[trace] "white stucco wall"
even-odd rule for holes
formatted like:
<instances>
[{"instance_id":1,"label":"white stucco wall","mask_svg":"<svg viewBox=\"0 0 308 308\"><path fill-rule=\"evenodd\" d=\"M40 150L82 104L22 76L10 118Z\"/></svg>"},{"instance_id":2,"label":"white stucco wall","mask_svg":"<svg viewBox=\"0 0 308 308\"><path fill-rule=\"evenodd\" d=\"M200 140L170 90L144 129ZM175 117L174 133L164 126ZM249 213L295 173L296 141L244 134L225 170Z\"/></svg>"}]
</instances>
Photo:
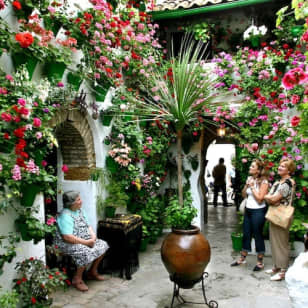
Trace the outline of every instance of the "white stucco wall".
<instances>
[{"instance_id":1,"label":"white stucco wall","mask_svg":"<svg viewBox=\"0 0 308 308\"><path fill-rule=\"evenodd\" d=\"M16 278L16 274L15 267L16 263L28 258L32 257L42 259L45 263L45 241L42 241L35 245L32 241L21 241L17 246L16 252L17 256L13 259L12 263L6 263L3 269L4 273L0 277L0 285L4 289L0 291L10 290L12 286L12 279ZM6 235L10 232L16 232L14 222L17 217L16 213L12 208L4 215L0 216L0 235ZM34 207L38 207L39 211L37 215L34 215L42 221L44 220L44 201L43 194L38 194L35 199L34 203ZM0 253L2 252L0 248Z\"/></svg>"}]
</instances>

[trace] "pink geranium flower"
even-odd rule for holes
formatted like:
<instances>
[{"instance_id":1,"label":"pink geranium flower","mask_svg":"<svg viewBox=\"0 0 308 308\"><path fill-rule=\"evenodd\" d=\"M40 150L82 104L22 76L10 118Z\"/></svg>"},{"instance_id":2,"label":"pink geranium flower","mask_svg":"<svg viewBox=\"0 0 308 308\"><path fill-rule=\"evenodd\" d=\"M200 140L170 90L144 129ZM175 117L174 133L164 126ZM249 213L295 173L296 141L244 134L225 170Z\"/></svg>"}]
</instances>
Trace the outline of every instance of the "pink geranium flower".
<instances>
[{"instance_id":1,"label":"pink geranium flower","mask_svg":"<svg viewBox=\"0 0 308 308\"><path fill-rule=\"evenodd\" d=\"M41 120L38 118L34 118L33 121L33 126L36 127L40 127L41 125Z\"/></svg>"},{"instance_id":2,"label":"pink geranium flower","mask_svg":"<svg viewBox=\"0 0 308 308\"><path fill-rule=\"evenodd\" d=\"M293 89L295 85L302 84L308 82L308 74L306 74L303 70L303 69L298 67L298 68L291 69L291 70L286 73L282 79L282 82L284 86L287 90Z\"/></svg>"}]
</instances>

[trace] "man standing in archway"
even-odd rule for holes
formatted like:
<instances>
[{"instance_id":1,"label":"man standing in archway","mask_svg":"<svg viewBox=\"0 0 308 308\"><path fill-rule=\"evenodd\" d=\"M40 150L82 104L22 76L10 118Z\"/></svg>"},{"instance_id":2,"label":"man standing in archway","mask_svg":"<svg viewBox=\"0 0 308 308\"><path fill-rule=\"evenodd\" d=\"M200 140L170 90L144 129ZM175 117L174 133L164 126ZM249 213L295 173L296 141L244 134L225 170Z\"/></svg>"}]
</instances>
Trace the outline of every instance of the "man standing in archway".
<instances>
[{"instance_id":1,"label":"man standing in archway","mask_svg":"<svg viewBox=\"0 0 308 308\"><path fill-rule=\"evenodd\" d=\"M227 207L228 206L227 202L226 189L226 183L225 179L226 175L226 168L224 164L224 158L220 158L219 160L219 164L215 166L213 170L212 175L214 179L214 199L213 201L214 207L217 207L217 202L218 194L221 189L222 193L223 206Z\"/></svg>"}]
</instances>

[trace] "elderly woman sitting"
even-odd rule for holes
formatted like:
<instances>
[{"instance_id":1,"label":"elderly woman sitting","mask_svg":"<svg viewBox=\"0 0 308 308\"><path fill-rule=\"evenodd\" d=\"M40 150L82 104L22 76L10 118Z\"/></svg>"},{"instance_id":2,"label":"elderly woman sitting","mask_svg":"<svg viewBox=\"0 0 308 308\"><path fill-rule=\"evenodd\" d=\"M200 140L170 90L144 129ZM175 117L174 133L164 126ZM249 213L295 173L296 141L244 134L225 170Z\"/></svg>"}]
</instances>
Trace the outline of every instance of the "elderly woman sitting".
<instances>
[{"instance_id":1,"label":"elderly woman sitting","mask_svg":"<svg viewBox=\"0 0 308 308\"><path fill-rule=\"evenodd\" d=\"M82 205L82 201L80 197L80 193L76 191L69 191L63 194L63 206L64 208L57 219L58 228L55 239L55 243L64 254L70 255L73 259L77 267L76 272L72 280L72 285L77 289L81 291L87 291L88 287L82 279L82 275L88 264L93 263L87 273L87 279L103 280L102 276L98 274L97 269L99 264L109 247L106 242L97 238L90 225L85 212L81 209Z\"/></svg>"}]
</instances>

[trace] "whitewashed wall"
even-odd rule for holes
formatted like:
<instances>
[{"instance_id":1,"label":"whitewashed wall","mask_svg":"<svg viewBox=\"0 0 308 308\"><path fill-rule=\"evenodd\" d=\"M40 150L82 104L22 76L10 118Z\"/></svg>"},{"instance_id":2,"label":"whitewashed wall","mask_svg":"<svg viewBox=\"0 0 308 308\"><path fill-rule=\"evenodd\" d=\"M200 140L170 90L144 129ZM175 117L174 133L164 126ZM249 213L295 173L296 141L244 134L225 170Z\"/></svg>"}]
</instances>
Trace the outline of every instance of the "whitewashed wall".
<instances>
[{"instance_id":1,"label":"whitewashed wall","mask_svg":"<svg viewBox=\"0 0 308 308\"><path fill-rule=\"evenodd\" d=\"M18 245L16 250L17 256L13 259L12 263L6 263L3 269L4 271L3 275L0 276L0 284L3 288L3 291L11 289L12 285L11 281L15 278L16 272L14 268L17 262L21 261L27 258L33 257L41 259L45 262L45 241L42 241L35 245L32 241L21 241ZM6 215L0 216L0 235L5 235L10 232L15 231L14 221L17 217L15 212L13 209L8 211ZM43 194L38 194L35 199L34 206L38 208L40 212L35 216L42 221L44 220L44 201Z\"/></svg>"},{"instance_id":2,"label":"whitewashed wall","mask_svg":"<svg viewBox=\"0 0 308 308\"><path fill-rule=\"evenodd\" d=\"M30 257L38 258L45 261L45 240L35 245L32 240L28 242L21 241L16 248L17 256L13 259L12 263L6 263L3 269L5 273L0 276L0 286L2 286L1 292L11 289L12 285L11 281L16 277L15 267L16 263ZM97 191L96 182L88 181L65 181L60 167L60 168L59 175L58 188L65 190L75 189L80 191L83 201L83 205L89 217L90 222L94 229L96 229L97 220L96 209L96 197ZM107 150L102 140L108 135L111 129L102 126L98 121L94 121L91 116L88 116L89 124L92 130L96 155L96 167L104 167L104 159ZM14 221L16 218L16 214L14 210L10 210L4 215L0 216L0 235L5 235L12 231L16 231ZM12 14L12 10L9 5L5 10L0 11L0 17L7 21L13 30L17 31L17 18ZM6 73L10 74L15 71L9 55L3 54L0 59L0 66ZM44 198L42 194L37 194L34 204L39 210L37 217L44 221ZM43 64L37 64L32 80L35 81L41 79ZM78 3L83 9L90 5L87 0L70 1L72 8L74 3ZM105 102L99 106L102 107L111 102L111 90L107 95ZM58 166L62 165L61 153L58 153ZM74 57L77 63L81 56L78 52ZM58 196L60 208L62 204L61 197ZM88 97L89 101L95 101L93 97ZM81 85L87 92L91 92L86 89L86 85ZM63 78L65 81L65 74Z\"/></svg>"}]
</instances>

